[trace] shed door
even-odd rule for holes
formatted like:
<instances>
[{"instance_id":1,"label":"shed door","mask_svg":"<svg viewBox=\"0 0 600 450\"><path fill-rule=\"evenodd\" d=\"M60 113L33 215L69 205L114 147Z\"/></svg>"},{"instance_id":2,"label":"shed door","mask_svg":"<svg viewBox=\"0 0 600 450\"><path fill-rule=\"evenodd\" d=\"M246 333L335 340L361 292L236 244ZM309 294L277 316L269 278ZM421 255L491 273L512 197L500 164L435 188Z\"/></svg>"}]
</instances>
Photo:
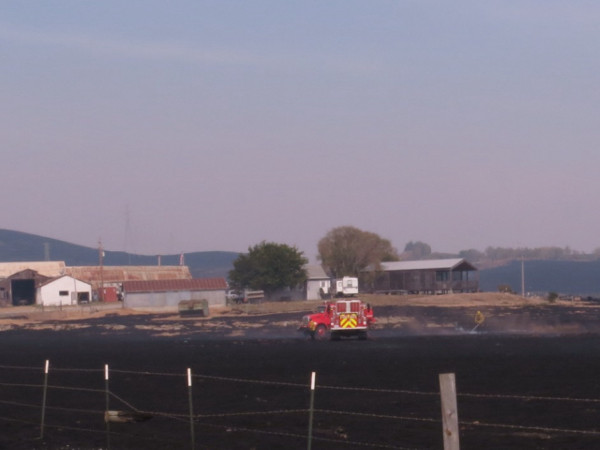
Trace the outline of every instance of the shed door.
<instances>
[{"instance_id":1,"label":"shed door","mask_svg":"<svg viewBox=\"0 0 600 450\"><path fill-rule=\"evenodd\" d=\"M33 279L28 279L20 280L11 280L12 303L14 306L25 305L30 305L35 304L35 283Z\"/></svg>"}]
</instances>

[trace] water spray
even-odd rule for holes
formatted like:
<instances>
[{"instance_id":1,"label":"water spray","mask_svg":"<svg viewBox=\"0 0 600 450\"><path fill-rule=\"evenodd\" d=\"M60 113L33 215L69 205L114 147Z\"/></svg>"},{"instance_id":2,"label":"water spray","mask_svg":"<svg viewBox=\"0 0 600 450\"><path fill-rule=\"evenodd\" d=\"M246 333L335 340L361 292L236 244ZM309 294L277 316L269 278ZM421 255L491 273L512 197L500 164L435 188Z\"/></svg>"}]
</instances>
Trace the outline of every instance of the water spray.
<instances>
[{"instance_id":1,"label":"water spray","mask_svg":"<svg viewBox=\"0 0 600 450\"><path fill-rule=\"evenodd\" d=\"M474 319L476 326L469 332L474 333L479 326L485 321L485 317L484 315L481 311L477 311L477 312Z\"/></svg>"}]
</instances>

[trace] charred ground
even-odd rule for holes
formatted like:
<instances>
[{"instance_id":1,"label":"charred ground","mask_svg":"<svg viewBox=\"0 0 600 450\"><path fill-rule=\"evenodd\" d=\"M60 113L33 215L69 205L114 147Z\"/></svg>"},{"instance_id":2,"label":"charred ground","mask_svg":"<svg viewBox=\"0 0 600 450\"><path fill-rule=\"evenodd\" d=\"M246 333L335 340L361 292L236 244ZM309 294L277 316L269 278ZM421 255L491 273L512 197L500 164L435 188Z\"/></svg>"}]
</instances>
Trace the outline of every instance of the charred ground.
<instances>
[{"instance_id":1,"label":"charred ground","mask_svg":"<svg viewBox=\"0 0 600 450\"><path fill-rule=\"evenodd\" d=\"M438 449L442 447L438 378L439 373L456 373L461 427L461 445L465 448L511 449L552 448L586 449L600 447L598 375L600 371L600 309L588 304L478 306L450 307L411 305L375 305L378 322L368 341L313 342L303 339L295 330L302 311L279 314L229 314L208 318L180 318L174 314L113 315L91 318L38 321L21 326L6 327L0 335L1 365L13 367L42 367L45 358L51 361L50 385L86 387L95 392L50 390L47 403L60 409L48 410L45 439L39 437L39 409L18 406L40 404L41 389L7 387L8 383L41 384L41 372L4 368L0 370L0 446L7 449L107 448L102 417L104 406L102 367L108 363L114 371L110 390L139 410L186 414L188 397L183 373L189 366L197 376L193 389L198 449L285 449L306 447L308 383L311 370L317 372L316 408L330 412L316 412L313 448L348 449L364 444L378 448ZM156 415L148 423L112 425L111 448L156 449L189 448L188 422ZM477 310L487 317L475 334L471 332ZM582 399L586 401L553 401L538 397ZM266 411L294 411L298 413L261 414ZM113 407L125 407L113 398ZM481 399L460 394L485 395ZM506 424L511 427L495 427L488 424ZM345 415L340 412L360 413L364 415Z\"/></svg>"}]
</instances>

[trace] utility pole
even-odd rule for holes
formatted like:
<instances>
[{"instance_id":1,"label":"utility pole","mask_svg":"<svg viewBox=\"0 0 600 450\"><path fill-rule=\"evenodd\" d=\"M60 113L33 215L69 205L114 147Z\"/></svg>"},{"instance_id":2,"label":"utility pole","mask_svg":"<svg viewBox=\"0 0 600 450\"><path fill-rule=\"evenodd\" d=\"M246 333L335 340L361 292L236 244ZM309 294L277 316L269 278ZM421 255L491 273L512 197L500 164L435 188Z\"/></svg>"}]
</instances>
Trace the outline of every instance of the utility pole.
<instances>
[{"instance_id":1,"label":"utility pole","mask_svg":"<svg viewBox=\"0 0 600 450\"><path fill-rule=\"evenodd\" d=\"M525 296L525 280L524 263L524 259L525 258L521 257L521 294L524 298Z\"/></svg>"},{"instance_id":2,"label":"utility pole","mask_svg":"<svg viewBox=\"0 0 600 450\"><path fill-rule=\"evenodd\" d=\"M100 288L99 299L100 301L104 301L104 286L103 265L104 254L103 247L100 238L98 242L99 248L98 247L99 253L99 260L100 282Z\"/></svg>"}]
</instances>

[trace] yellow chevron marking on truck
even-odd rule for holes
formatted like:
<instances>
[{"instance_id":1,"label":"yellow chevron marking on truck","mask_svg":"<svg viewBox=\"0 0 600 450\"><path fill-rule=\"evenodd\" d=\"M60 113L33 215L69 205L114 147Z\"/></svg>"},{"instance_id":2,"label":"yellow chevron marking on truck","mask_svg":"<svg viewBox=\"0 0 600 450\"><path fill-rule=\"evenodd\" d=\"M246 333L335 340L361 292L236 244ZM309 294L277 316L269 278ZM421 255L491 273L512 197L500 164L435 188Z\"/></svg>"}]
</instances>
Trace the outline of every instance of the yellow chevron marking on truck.
<instances>
[{"instance_id":1,"label":"yellow chevron marking on truck","mask_svg":"<svg viewBox=\"0 0 600 450\"><path fill-rule=\"evenodd\" d=\"M348 314L346 315L341 315L340 318L340 326L343 328L355 328L357 325L358 319L357 321L357 316L354 314Z\"/></svg>"}]
</instances>

